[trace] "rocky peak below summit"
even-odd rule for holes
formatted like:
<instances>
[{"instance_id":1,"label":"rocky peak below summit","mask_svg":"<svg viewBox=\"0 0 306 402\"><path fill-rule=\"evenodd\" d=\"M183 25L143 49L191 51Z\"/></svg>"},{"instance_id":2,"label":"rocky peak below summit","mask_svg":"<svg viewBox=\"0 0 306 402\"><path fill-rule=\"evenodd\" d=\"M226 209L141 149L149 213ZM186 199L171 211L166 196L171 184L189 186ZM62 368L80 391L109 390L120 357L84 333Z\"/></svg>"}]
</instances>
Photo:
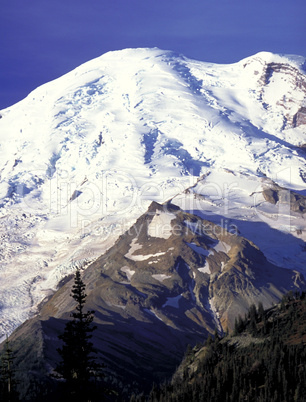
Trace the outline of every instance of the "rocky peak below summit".
<instances>
[{"instance_id":1,"label":"rocky peak below summit","mask_svg":"<svg viewBox=\"0 0 306 402\"><path fill-rule=\"evenodd\" d=\"M263 253L251 242L235 233L234 228L229 231L214 223L182 210L171 203L161 204L153 202L148 209L116 242L109 250L94 262L83 272L82 277L86 285L86 308L95 310L95 323L98 328L93 339L94 343L109 371L119 380L146 384L146 377L158 381L168 376L182 358L186 346L204 339L217 328L222 332L233 328L235 319L239 314L243 317L250 305L262 302L266 308L279 301L283 294L291 290L299 289L305 285L303 276L297 272L278 267L267 261ZM16 330L12 336L13 341L22 344L31 342L31 335L35 328L42 342L41 355L37 356L37 346L30 352L33 360L42 359L49 368L54 366L56 359L55 348L59 346L57 337L75 305L69 296L73 282L72 278L65 283L41 309L40 314ZM20 357L24 348L20 347Z\"/></svg>"},{"instance_id":2,"label":"rocky peak below summit","mask_svg":"<svg viewBox=\"0 0 306 402\"><path fill-rule=\"evenodd\" d=\"M1 334L10 333L32 315L37 314L44 299L55 292L60 281L79 267L86 267L114 245L115 241L146 211L153 200L161 204L172 198L183 211L190 211L178 202L186 189L196 185L204 175L213 187L193 194L203 201L195 214L205 220L209 211L211 222L218 223L226 218L233 221L243 236L256 244L273 265L301 271L305 268L305 254L301 245L305 238L305 224L302 217L287 212L275 214L278 203L267 208L261 197L263 180L271 180L281 187L305 197L305 153L301 147L306 143L305 125L290 123L302 121L305 75L297 58L261 53L231 65L219 65L191 60L172 52L158 49L127 49L108 53L88 62L67 74L36 89L25 99L13 106L1 111L0 128L0 264L0 318ZM134 258L142 253L140 249L133 253L132 265L144 264ZM180 243L188 256L191 252L185 243ZM150 254L154 255L164 251L151 249ZM231 208L224 209L226 198ZM261 233L269 234L268 240ZM167 243L171 238L161 240Z\"/></svg>"}]
</instances>

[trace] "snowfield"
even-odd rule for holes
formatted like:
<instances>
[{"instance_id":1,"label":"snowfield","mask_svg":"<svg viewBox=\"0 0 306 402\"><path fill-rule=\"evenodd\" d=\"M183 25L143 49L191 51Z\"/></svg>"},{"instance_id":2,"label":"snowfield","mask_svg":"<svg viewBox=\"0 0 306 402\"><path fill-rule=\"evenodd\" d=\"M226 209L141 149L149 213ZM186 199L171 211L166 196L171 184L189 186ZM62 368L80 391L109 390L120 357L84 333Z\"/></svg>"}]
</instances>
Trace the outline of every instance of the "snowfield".
<instances>
[{"instance_id":1,"label":"snowfield","mask_svg":"<svg viewBox=\"0 0 306 402\"><path fill-rule=\"evenodd\" d=\"M291 211L287 203L271 205L263 198L262 190L273 183L305 196L305 151L301 148L306 142L305 125L295 126L296 115L305 105L304 58L261 53L231 65L219 65L190 60L182 56L156 49L129 49L108 53L86 63L67 74L38 88L17 104L0 111L0 338L10 333L36 311L39 304L56 289L61 279L79 267L84 268L111 247L119 236L128 229L153 201L161 203L170 200L181 208L198 214L231 230L236 230L259 246L270 260L286 268L305 271L306 263L305 238L305 214ZM167 239L171 234L171 213L154 217L149 227L150 235ZM135 243L126 258L145 260L157 255L134 255ZM178 307L179 296L164 305ZM125 271L129 281L134 272ZM162 281L167 277L155 276L155 280Z\"/></svg>"}]
</instances>

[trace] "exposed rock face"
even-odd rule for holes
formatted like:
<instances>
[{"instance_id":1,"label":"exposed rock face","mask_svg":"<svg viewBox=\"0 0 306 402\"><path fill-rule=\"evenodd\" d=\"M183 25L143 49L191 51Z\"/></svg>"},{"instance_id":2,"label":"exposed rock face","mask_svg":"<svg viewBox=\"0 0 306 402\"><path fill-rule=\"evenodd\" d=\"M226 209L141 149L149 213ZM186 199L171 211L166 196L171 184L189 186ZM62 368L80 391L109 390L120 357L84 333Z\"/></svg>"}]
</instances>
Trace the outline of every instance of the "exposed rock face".
<instances>
[{"instance_id":1,"label":"exposed rock face","mask_svg":"<svg viewBox=\"0 0 306 402\"><path fill-rule=\"evenodd\" d=\"M306 90L306 81L305 76L300 73L298 69L288 64L276 63L268 63L264 68L261 79L263 86L263 98L267 89L274 79L274 83L278 80L287 79L288 84L290 87L290 91L283 95L278 99L277 104L285 110L284 115L286 120L283 124L288 127L297 127L305 123L305 107L300 107L299 97L303 103ZM298 112L294 113L294 108L298 108Z\"/></svg>"},{"instance_id":2,"label":"exposed rock face","mask_svg":"<svg viewBox=\"0 0 306 402\"><path fill-rule=\"evenodd\" d=\"M221 330L231 329L238 314L244 315L250 304L262 301L266 308L279 299L283 293L304 285L304 278L296 272L277 267L268 262L262 253L253 243L210 222L188 213L171 204L161 205L153 202L150 207L125 234L121 236L113 247L87 268L82 277L86 284L87 308L95 310L95 322L98 328L93 340L109 370L126 383L135 381L144 385L147 378L158 380L167 377L179 362L188 343L193 344L203 339L217 327ZM72 278L59 289L40 311L40 315L17 329L12 338L19 343L19 350L23 349L22 342L31 342L27 335L37 328L42 346L39 359L44 359L53 367L57 357L55 348L59 346L57 336L63 329L64 323L75 306L73 300L69 295L73 282ZM38 353L37 348L33 348L32 354Z\"/></svg>"},{"instance_id":3,"label":"exposed rock face","mask_svg":"<svg viewBox=\"0 0 306 402\"><path fill-rule=\"evenodd\" d=\"M294 117L294 121L293 122L296 127L301 125L305 125L306 123L306 107L301 107Z\"/></svg>"},{"instance_id":4,"label":"exposed rock face","mask_svg":"<svg viewBox=\"0 0 306 402\"><path fill-rule=\"evenodd\" d=\"M287 128L298 127L306 123L305 110L306 77L300 69L281 60L279 62L275 61L269 61L269 57L254 57L244 64L244 67L252 69L255 76L258 76L259 94L261 100L268 114L278 113L283 118L283 125L282 130Z\"/></svg>"},{"instance_id":5,"label":"exposed rock face","mask_svg":"<svg viewBox=\"0 0 306 402\"><path fill-rule=\"evenodd\" d=\"M270 184L272 185L266 187L263 191L263 195L266 201L272 204L276 204L278 202L289 205L290 210L294 212L299 212L303 214L306 212L306 197L293 191L289 191L288 189L281 187L275 183Z\"/></svg>"}]
</instances>

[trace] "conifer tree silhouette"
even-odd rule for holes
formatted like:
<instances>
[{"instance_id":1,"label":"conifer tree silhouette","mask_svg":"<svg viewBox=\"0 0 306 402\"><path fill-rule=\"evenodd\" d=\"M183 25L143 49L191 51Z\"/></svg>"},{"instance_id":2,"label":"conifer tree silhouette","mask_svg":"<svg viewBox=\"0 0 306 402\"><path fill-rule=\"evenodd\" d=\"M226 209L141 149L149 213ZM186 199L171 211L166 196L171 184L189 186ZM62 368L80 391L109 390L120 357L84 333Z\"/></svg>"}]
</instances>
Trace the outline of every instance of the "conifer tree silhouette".
<instances>
[{"instance_id":1,"label":"conifer tree silhouette","mask_svg":"<svg viewBox=\"0 0 306 402\"><path fill-rule=\"evenodd\" d=\"M16 369L14 366L14 361L15 357L8 338L7 337L5 344L4 351L1 357L0 372L0 381L1 385L0 392L0 400L4 402L11 402L19 400L15 385L16 387L16 382L17 383L15 379Z\"/></svg>"},{"instance_id":2,"label":"conifer tree silhouette","mask_svg":"<svg viewBox=\"0 0 306 402\"><path fill-rule=\"evenodd\" d=\"M89 311L85 312L84 308L86 300L85 285L81 278L80 270L76 270L74 282L71 295L77 303L75 312L71 313L72 320L67 321L63 334L59 335L59 339L63 341L63 346L57 350L62 359L55 369L65 381L65 393L79 401L87 400L91 389L90 380L101 367L96 361L95 355L96 351L91 341L92 333L97 327L92 324L94 316L94 311Z\"/></svg>"}]
</instances>

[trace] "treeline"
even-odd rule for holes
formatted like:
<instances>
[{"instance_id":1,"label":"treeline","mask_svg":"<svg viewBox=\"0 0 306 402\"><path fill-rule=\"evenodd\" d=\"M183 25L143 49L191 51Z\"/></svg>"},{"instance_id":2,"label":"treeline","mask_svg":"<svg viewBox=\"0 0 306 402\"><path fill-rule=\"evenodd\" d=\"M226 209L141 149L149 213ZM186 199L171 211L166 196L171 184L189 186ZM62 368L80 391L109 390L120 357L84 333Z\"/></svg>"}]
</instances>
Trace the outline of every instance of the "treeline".
<instances>
[{"instance_id":1,"label":"treeline","mask_svg":"<svg viewBox=\"0 0 306 402\"><path fill-rule=\"evenodd\" d=\"M233 334L220 338L216 332L214 338L209 337L201 348L188 349L180 376L176 375L172 381L160 387L154 386L149 397L140 396L131 398L135 401L164 402L187 402L194 401L227 402L253 401L260 402L286 402L290 401L301 402L306 401L306 304L305 293L290 293L284 297L280 305L265 311L261 304L257 307L252 305L244 318L238 317Z\"/></svg>"},{"instance_id":2,"label":"treeline","mask_svg":"<svg viewBox=\"0 0 306 402\"><path fill-rule=\"evenodd\" d=\"M284 295L279 306L275 308L271 308L265 311L261 302L259 304L257 309L254 304L250 306L249 311L242 320L241 316L235 319L234 331L233 335L238 335L246 331L250 334L257 337L264 337L268 335L278 336L282 337L289 336L298 331L297 327L305 323L300 322L301 311L301 303L298 302L305 300L305 292L294 292L290 291L288 294ZM303 335L301 330L299 335Z\"/></svg>"},{"instance_id":3,"label":"treeline","mask_svg":"<svg viewBox=\"0 0 306 402\"><path fill-rule=\"evenodd\" d=\"M232 334L221 337L216 330L214 337L209 336L205 343L194 348L188 347L184 360L171 381L161 386L154 386L149 396L132 396L131 401L168 402L200 401L219 402L266 401L273 402L306 402L306 300L305 293L290 293L284 297L278 306L265 310L262 304L252 305L244 318L238 316ZM83 310L86 299L85 286L77 271L72 292L72 296L77 304L75 312L70 315L72 319L67 322L64 333L58 337L64 342L58 352L61 358L49 382L37 383L34 390L24 398L20 398L18 390L22 389L18 381L20 377L19 368L15 363L14 353L8 339L5 343L0 362L0 402L11 402L23 400L52 402L73 400L82 402L95 401L124 401L123 397L113 388L106 387L105 382L98 379L101 367L96 363L94 349L90 339L95 328L92 324L93 312Z\"/></svg>"}]
</instances>

